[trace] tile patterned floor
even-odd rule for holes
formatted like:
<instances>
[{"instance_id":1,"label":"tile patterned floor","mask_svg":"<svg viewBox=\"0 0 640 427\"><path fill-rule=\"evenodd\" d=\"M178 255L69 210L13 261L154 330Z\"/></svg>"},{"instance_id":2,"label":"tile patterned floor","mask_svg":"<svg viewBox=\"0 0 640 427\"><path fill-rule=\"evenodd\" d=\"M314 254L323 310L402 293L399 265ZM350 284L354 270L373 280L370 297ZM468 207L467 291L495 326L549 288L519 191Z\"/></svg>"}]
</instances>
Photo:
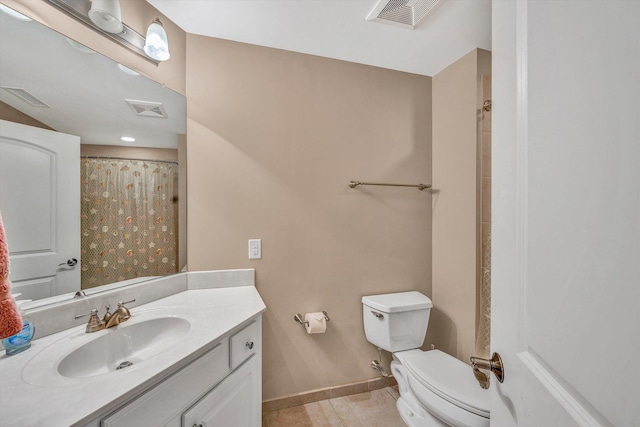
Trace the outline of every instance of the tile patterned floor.
<instances>
[{"instance_id":1,"label":"tile patterned floor","mask_svg":"<svg viewBox=\"0 0 640 427\"><path fill-rule=\"evenodd\" d=\"M396 400L398 396L397 385L369 392L320 401L277 411L263 413L263 427L391 427L406 427L396 409Z\"/></svg>"}]
</instances>

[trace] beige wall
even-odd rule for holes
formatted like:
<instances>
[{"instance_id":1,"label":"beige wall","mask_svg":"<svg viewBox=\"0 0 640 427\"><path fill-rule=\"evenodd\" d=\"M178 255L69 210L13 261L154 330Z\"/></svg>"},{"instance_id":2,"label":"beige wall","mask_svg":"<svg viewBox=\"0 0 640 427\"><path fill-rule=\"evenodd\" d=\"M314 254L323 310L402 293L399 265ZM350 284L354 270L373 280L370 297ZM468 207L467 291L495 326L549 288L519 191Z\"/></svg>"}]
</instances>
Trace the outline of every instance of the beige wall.
<instances>
[{"instance_id":1,"label":"beige wall","mask_svg":"<svg viewBox=\"0 0 640 427\"><path fill-rule=\"evenodd\" d=\"M348 180L366 180L387 182L430 183L431 174L431 78L262 47L187 35L188 164L188 270L256 267L258 288L268 307L264 320L263 399L267 399L376 377L378 373L370 368L370 360L379 358L375 347L367 342L363 332L361 299L363 295L416 289L431 296L431 194L408 188L367 187L348 189ZM293 319L294 313L326 310L331 318L327 334L309 336ZM263 259L247 260L247 239L262 238Z\"/></svg>"},{"instance_id":2,"label":"beige wall","mask_svg":"<svg viewBox=\"0 0 640 427\"><path fill-rule=\"evenodd\" d=\"M474 50L433 77L433 188L432 297L434 305L428 332L428 341L432 341L436 347L466 362L474 354L478 313L478 301L480 242L480 154L482 90L480 75L490 73L490 53L483 50Z\"/></svg>"},{"instance_id":3,"label":"beige wall","mask_svg":"<svg viewBox=\"0 0 640 427\"><path fill-rule=\"evenodd\" d=\"M110 58L155 80L184 95L185 91L185 45L186 33L171 21L166 18L147 2L142 0L133 0L121 1L122 17L123 22L140 34L145 35L148 26L157 16L161 19L167 32L170 45L171 59L158 65L150 62L78 21L66 15L46 1L42 0L1 0L0 2L32 18Z\"/></svg>"}]
</instances>

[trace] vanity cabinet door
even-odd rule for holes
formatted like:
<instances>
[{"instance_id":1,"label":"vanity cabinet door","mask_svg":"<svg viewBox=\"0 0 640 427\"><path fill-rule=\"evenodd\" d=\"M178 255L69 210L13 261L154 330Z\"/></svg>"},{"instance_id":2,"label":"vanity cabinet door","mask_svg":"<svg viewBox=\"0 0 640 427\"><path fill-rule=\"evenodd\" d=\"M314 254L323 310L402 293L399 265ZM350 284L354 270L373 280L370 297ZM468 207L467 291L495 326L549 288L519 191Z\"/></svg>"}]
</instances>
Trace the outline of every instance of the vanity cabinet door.
<instances>
[{"instance_id":1,"label":"vanity cabinet door","mask_svg":"<svg viewBox=\"0 0 640 427\"><path fill-rule=\"evenodd\" d=\"M114 413L102 420L101 427L126 427L161 426L171 422L172 418L179 418L182 412L214 385L220 381L230 372L228 350L228 341L224 340L202 356Z\"/></svg>"},{"instance_id":2,"label":"vanity cabinet door","mask_svg":"<svg viewBox=\"0 0 640 427\"><path fill-rule=\"evenodd\" d=\"M245 364L218 385L182 416L182 427L259 427L261 423L261 374L260 357L253 355Z\"/></svg>"}]
</instances>

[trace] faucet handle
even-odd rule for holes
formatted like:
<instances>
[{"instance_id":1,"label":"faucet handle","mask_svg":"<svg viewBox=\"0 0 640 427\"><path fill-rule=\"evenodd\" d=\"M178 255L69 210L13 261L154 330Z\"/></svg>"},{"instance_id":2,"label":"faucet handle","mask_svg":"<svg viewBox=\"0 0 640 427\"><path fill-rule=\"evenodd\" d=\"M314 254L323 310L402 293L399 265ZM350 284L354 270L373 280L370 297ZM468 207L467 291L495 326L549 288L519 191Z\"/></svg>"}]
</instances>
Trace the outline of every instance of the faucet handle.
<instances>
[{"instance_id":1,"label":"faucet handle","mask_svg":"<svg viewBox=\"0 0 640 427\"><path fill-rule=\"evenodd\" d=\"M97 316L98 312L99 311L95 308L88 313L83 314L74 316L74 319L77 319L88 316Z\"/></svg>"},{"instance_id":2,"label":"faucet handle","mask_svg":"<svg viewBox=\"0 0 640 427\"><path fill-rule=\"evenodd\" d=\"M112 313L110 311L110 306L108 303L105 307L106 312L103 317L103 322L107 323L111 317L112 315Z\"/></svg>"},{"instance_id":3,"label":"faucet handle","mask_svg":"<svg viewBox=\"0 0 640 427\"><path fill-rule=\"evenodd\" d=\"M74 316L75 320L83 317L90 316L88 322L86 326L86 332L89 333L98 331L104 328L105 324L98 316L98 310L94 308L88 313L83 314Z\"/></svg>"},{"instance_id":4,"label":"faucet handle","mask_svg":"<svg viewBox=\"0 0 640 427\"><path fill-rule=\"evenodd\" d=\"M122 301L118 302L118 310L121 310L125 312L125 316L121 316L121 320L124 321L128 320L131 316L129 309L124 305L127 304L132 303L136 301L136 299L134 299L129 301L123 302Z\"/></svg>"}]
</instances>

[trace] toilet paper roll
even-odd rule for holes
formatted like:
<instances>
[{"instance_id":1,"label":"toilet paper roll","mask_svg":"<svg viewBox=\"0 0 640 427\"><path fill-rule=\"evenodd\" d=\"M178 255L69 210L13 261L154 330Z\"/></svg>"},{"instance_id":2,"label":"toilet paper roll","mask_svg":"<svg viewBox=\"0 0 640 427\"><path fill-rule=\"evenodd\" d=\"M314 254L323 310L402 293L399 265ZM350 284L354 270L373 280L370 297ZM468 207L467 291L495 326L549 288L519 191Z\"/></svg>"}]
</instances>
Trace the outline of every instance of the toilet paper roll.
<instances>
[{"instance_id":1,"label":"toilet paper roll","mask_svg":"<svg viewBox=\"0 0 640 427\"><path fill-rule=\"evenodd\" d=\"M304 320L308 322L305 326L307 333L310 334L325 333L326 329L326 320L322 312L313 312L311 313L305 313Z\"/></svg>"}]
</instances>

